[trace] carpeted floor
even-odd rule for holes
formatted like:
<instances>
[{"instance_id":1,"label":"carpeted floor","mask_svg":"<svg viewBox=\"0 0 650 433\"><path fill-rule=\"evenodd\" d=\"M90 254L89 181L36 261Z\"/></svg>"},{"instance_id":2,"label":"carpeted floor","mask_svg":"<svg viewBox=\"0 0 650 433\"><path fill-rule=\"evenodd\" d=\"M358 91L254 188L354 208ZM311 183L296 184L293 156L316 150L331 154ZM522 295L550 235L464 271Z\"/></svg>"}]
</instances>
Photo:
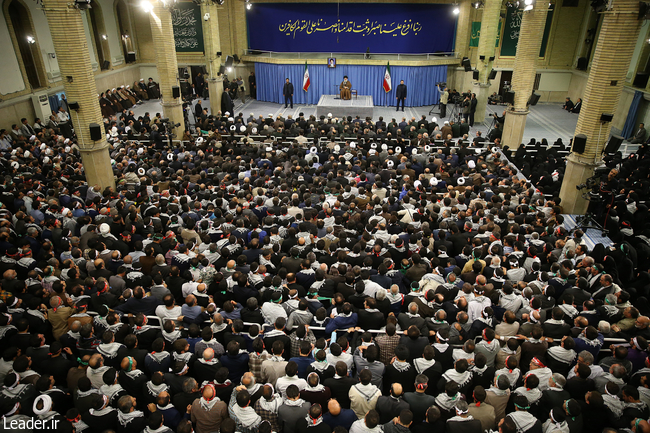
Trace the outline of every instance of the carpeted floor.
<instances>
[{"instance_id":1,"label":"carpeted floor","mask_svg":"<svg viewBox=\"0 0 650 433\"><path fill-rule=\"evenodd\" d=\"M566 145L572 137L577 123L578 115L563 111L560 104L551 103L545 104L541 103L530 108L524 133L523 141L528 142L532 137L539 141L545 137L551 144L560 137ZM316 115L316 105L294 105L293 109L285 109L283 105L251 99L247 97L244 103L239 99L235 99L235 112L244 114L245 119L253 112L256 117L260 115L267 116L271 113L275 118L278 114L284 116L291 115L295 118L302 112L305 116ZM377 120L381 115L386 122L394 118L399 122L403 117L407 119L415 118L419 120L423 114L429 119L438 115L438 108L434 106L433 114L429 114L432 108L431 106L417 107L407 107L404 112L396 112L393 107L375 106L373 119ZM162 108L159 101L148 101L133 108L137 117L147 112L153 116L156 112L160 112ZM471 129L472 135L478 130L482 131L484 135L490 129L492 117L486 116L486 122L476 125ZM505 106L487 106L488 114L497 111L500 115ZM209 108L209 101L204 101L202 105ZM190 124L194 119L190 114Z\"/></svg>"}]
</instances>

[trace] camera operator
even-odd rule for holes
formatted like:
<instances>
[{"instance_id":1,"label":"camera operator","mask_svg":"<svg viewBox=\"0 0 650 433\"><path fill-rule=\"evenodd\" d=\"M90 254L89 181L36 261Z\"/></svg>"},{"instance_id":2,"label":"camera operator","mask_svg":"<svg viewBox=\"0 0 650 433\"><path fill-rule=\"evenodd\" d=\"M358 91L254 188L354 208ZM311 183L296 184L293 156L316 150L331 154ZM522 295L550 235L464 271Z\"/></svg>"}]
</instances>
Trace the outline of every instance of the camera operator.
<instances>
[{"instance_id":1,"label":"camera operator","mask_svg":"<svg viewBox=\"0 0 650 433\"><path fill-rule=\"evenodd\" d=\"M440 93L439 108L440 106L440 118L445 118L446 116L446 107L448 102L449 96L448 88L446 86L442 85L444 83L438 83L437 86Z\"/></svg>"},{"instance_id":2,"label":"camera operator","mask_svg":"<svg viewBox=\"0 0 650 433\"><path fill-rule=\"evenodd\" d=\"M497 113L493 113L492 115L497 123L500 124L504 124L505 120L506 112L506 110L505 109L500 117Z\"/></svg>"},{"instance_id":3,"label":"camera operator","mask_svg":"<svg viewBox=\"0 0 650 433\"><path fill-rule=\"evenodd\" d=\"M600 188L601 197L608 208L610 207L616 194L618 190L618 181L615 177L619 174L617 169L611 169L607 175L601 179Z\"/></svg>"}]
</instances>

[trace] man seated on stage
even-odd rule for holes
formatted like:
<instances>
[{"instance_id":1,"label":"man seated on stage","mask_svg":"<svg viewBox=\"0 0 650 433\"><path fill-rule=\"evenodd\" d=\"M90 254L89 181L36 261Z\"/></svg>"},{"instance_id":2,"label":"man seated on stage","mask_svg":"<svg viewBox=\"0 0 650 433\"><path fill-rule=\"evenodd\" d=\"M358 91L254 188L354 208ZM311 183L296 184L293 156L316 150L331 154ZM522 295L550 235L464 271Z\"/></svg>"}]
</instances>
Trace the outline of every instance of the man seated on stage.
<instances>
[{"instance_id":1,"label":"man seated on stage","mask_svg":"<svg viewBox=\"0 0 650 433\"><path fill-rule=\"evenodd\" d=\"M580 98L579 98L578 99L574 106L570 111L570 112L575 113L580 113L582 103L582 99Z\"/></svg>"},{"instance_id":2,"label":"man seated on stage","mask_svg":"<svg viewBox=\"0 0 650 433\"><path fill-rule=\"evenodd\" d=\"M571 100L569 97L567 97L563 106L563 109L567 111L571 112L575 105Z\"/></svg>"},{"instance_id":3,"label":"man seated on stage","mask_svg":"<svg viewBox=\"0 0 650 433\"><path fill-rule=\"evenodd\" d=\"M343 76L345 77L340 85L340 95L341 99L346 100L352 99L351 98L351 84L347 76Z\"/></svg>"}]
</instances>

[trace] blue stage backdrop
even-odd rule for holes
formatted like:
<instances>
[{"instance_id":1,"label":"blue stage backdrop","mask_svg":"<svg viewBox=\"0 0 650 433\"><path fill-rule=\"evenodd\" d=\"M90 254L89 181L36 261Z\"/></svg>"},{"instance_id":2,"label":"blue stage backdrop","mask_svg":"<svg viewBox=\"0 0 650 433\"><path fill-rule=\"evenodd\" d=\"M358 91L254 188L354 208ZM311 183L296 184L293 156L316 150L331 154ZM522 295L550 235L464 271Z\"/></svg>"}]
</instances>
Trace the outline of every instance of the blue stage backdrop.
<instances>
[{"instance_id":1,"label":"blue stage backdrop","mask_svg":"<svg viewBox=\"0 0 650 433\"><path fill-rule=\"evenodd\" d=\"M352 89L356 89L359 95L371 95L375 105L396 105L395 90L400 81L404 79L407 89L406 106L421 106L437 104L439 100L439 93L435 85L439 82L446 82L447 72L447 66L425 66L421 67L405 66L391 66L392 91L386 93L382 87L384 74L386 66L354 65L340 65L333 69L328 68L325 64L317 65L308 65L311 85L306 93L302 88L304 69L304 64L277 64L255 63L255 70L257 85L257 100L279 103L284 103L282 92L285 79L289 78L294 86L294 104L317 104L322 94L338 94L335 86L340 84L346 74L352 85Z\"/></svg>"},{"instance_id":2,"label":"blue stage backdrop","mask_svg":"<svg viewBox=\"0 0 650 433\"><path fill-rule=\"evenodd\" d=\"M428 53L453 51L456 17L452 12L453 4L417 4L319 3L255 3L253 8L247 11L249 42L249 49L282 52L366 52L367 48L372 53Z\"/></svg>"}]
</instances>

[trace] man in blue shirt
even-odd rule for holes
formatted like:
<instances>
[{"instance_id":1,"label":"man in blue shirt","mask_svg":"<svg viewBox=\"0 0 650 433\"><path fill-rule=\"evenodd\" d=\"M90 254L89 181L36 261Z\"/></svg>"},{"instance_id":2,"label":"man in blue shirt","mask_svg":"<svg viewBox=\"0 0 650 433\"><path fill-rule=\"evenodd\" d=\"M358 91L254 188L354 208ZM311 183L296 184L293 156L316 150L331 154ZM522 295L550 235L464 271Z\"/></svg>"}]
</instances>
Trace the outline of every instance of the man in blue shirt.
<instances>
[{"instance_id":1,"label":"man in blue shirt","mask_svg":"<svg viewBox=\"0 0 650 433\"><path fill-rule=\"evenodd\" d=\"M333 312L331 316L332 320L326 325L326 333L329 334L336 330L343 329L347 329L352 327L356 327L358 319L357 314L352 312L351 303L344 303L340 312L335 316Z\"/></svg>"},{"instance_id":2,"label":"man in blue shirt","mask_svg":"<svg viewBox=\"0 0 650 433\"><path fill-rule=\"evenodd\" d=\"M298 377L305 379L307 378L307 370L308 366L315 362L311 352L314 346L304 339L300 344L300 356L291 358L290 361L294 361L298 366Z\"/></svg>"},{"instance_id":3,"label":"man in blue shirt","mask_svg":"<svg viewBox=\"0 0 650 433\"><path fill-rule=\"evenodd\" d=\"M337 426L343 426L348 432L352 424L358 419L353 410L342 408L336 399L330 399L328 403L328 412L323 415L323 422L328 425L333 429Z\"/></svg>"}]
</instances>

